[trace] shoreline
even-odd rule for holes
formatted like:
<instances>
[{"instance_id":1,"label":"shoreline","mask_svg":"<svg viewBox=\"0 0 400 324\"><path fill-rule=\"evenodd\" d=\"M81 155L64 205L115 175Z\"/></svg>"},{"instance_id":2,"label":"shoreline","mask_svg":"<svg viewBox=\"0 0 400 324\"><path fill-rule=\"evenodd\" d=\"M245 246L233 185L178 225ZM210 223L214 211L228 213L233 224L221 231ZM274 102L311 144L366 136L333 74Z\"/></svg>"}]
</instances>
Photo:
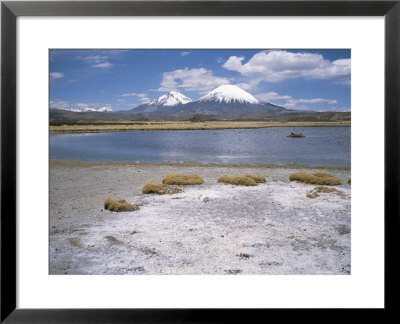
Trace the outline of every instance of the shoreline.
<instances>
[{"instance_id":1,"label":"shoreline","mask_svg":"<svg viewBox=\"0 0 400 324\"><path fill-rule=\"evenodd\" d=\"M351 121L323 122L292 122L244 121L209 121L205 122L126 122L86 122L69 124L68 121L60 125L49 125L49 132L54 134L61 133L89 133L112 132L137 131L156 131L187 130L213 130L236 129L254 129L278 127L351 127Z\"/></svg>"},{"instance_id":2,"label":"shoreline","mask_svg":"<svg viewBox=\"0 0 400 324\"><path fill-rule=\"evenodd\" d=\"M91 162L87 161L75 161L53 160L49 160L49 167L94 167L105 166L109 167L116 166L114 167L129 166L140 166L163 167L173 166L174 167L199 167L212 168L216 167L220 168L263 169L301 169L336 170L351 171L351 166L317 166L297 164L286 164L282 165L278 164L224 164L210 163L182 162L136 162L130 161L124 162L102 161Z\"/></svg>"}]
</instances>

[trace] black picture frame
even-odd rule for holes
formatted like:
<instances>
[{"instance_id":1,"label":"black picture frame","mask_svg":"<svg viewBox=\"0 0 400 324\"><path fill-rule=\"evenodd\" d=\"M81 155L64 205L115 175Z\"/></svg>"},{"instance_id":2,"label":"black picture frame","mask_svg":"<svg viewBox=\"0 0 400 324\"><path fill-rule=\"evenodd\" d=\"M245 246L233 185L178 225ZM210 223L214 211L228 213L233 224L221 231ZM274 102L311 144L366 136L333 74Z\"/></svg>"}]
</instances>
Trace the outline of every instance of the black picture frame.
<instances>
[{"instance_id":1,"label":"black picture frame","mask_svg":"<svg viewBox=\"0 0 400 324\"><path fill-rule=\"evenodd\" d=\"M236 322L244 315L250 321L266 310L237 310L217 309L211 310L165 309L16 309L17 292L16 281L16 213L17 209L16 194L17 190L16 165L17 161L16 152L16 43L17 39L16 20L18 16L385 16L385 22L385 206L385 311L396 310L396 295L399 282L397 268L393 265L398 258L400 215L399 174L400 156L399 133L400 123L400 1L271 1L264 1L95 1L88 2L62 1L5 1L1 3L1 314L0 321L7 323L100 323L185 322Z\"/></svg>"}]
</instances>

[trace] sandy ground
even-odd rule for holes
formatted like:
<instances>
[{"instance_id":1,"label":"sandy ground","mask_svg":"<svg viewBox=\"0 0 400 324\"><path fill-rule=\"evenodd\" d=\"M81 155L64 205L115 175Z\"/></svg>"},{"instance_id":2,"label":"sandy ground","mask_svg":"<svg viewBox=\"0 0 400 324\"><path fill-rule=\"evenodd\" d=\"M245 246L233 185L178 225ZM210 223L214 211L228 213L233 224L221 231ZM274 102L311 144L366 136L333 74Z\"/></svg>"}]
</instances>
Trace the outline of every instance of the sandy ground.
<instances>
[{"instance_id":1,"label":"sandy ground","mask_svg":"<svg viewBox=\"0 0 400 324\"><path fill-rule=\"evenodd\" d=\"M343 185L335 187L345 194L326 193L315 199L305 197L316 186L296 183L288 181L289 174L300 170L291 168L180 165L114 164L86 164L52 163L50 167L49 274L56 274L276 274L350 274L351 270L351 217L350 187L347 183L351 170L339 169L326 170L342 179ZM154 178L159 184L166 173L200 174L206 182L201 186L186 186L182 193L171 195L143 195L140 190L147 179ZM267 183L254 187L238 187L217 183L218 176L224 174L241 175L247 173L266 175ZM140 206L139 211L119 213L104 210L103 202L106 197L123 198Z\"/></svg>"}]
</instances>

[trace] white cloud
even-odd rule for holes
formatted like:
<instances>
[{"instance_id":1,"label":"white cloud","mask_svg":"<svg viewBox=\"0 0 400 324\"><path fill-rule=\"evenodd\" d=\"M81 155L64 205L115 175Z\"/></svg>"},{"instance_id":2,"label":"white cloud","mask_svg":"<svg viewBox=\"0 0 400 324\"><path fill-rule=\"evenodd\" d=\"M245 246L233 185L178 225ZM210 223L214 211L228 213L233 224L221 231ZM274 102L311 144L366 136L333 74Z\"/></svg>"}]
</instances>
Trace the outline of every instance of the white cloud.
<instances>
[{"instance_id":1,"label":"white cloud","mask_svg":"<svg viewBox=\"0 0 400 324\"><path fill-rule=\"evenodd\" d=\"M63 78L64 76L64 74L60 72L51 72L50 74L50 78L53 79Z\"/></svg>"},{"instance_id":2,"label":"white cloud","mask_svg":"<svg viewBox=\"0 0 400 324\"><path fill-rule=\"evenodd\" d=\"M333 104L337 104L337 102L336 100L320 98L317 98L313 99L290 99L289 102L298 103L306 103L311 104L322 103Z\"/></svg>"},{"instance_id":3,"label":"white cloud","mask_svg":"<svg viewBox=\"0 0 400 324\"><path fill-rule=\"evenodd\" d=\"M345 107L331 107L331 111L342 112L349 112L352 110L348 107L344 106Z\"/></svg>"},{"instance_id":4,"label":"white cloud","mask_svg":"<svg viewBox=\"0 0 400 324\"><path fill-rule=\"evenodd\" d=\"M213 89L221 85L230 83L227 78L215 76L212 71L203 68L191 69L186 68L184 69L179 69L174 71L168 72L163 73L163 79L158 90L159 91L168 91L175 90L181 88L187 91L194 91L205 92Z\"/></svg>"},{"instance_id":5,"label":"white cloud","mask_svg":"<svg viewBox=\"0 0 400 324\"><path fill-rule=\"evenodd\" d=\"M305 104L328 104L332 105L333 104L337 104L336 100L322 98L306 99L294 99L292 98L287 100L287 102L283 104L284 106L288 108L299 109L310 109L308 108L310 107Z\"/></svg>"},{"instance_id":6,"label":"white cloud","mask_svg":"<svg viewBox=\"0 0 400 324\"><path fill-rule=\"evenodd\" d=\"M78 109L89 108L93 109L108 108L112 108L112 105L107 103L85 103L81 102L75 103L71 103L67 101L63 100L53 100L55 101L50 101L50 108L61 109Z\"/></svg>"},{"instance_id":7,"label":"white cloud","mask_svg":"<svg viewBox=\"0 0 400 324\"><path fill-rule=\"evenodd\" d=\"M113 64L109 62L109 57L105 55L90 55L92 56L78 57L81 59L92 66L92 67L99 68L107 68L113 66Z\"/></svg>"},{"instance_id":8,"label":"white cloud","mask_svg":"<svg viewBox=\"0 0 400 324\"><path fill-rule=\"evenodd\" d=\"M252 89L252 84L246 83L235 83L237 84L233 84L244 90L248 91Z\"/></svg>"},{"instance_id":9,"label":"white cloud","mask_svg":"<svg viewBox=\"0 0 400 324\"><path fill-rule=\"evenodd\" d=\"M114 56L119 56L124 53L129 52L129 50L116 49L112 50L110 49L106 49L102 51L99 53L103 55Z\"/></svg>"},{"instance_id":10,"label":"white cloud","mask_svg":"<svg viewBox=\"0 0 400 324\"><path fill-rule=\"evenodd\" d=\"M81 108L85 108L89 107L89 104L87 103L77 103L73 106Z\"/></svg>"},{"instance_id":11,"label":"white cloud","mask_svg":"<svg viewBox=\"0 0 400 324\"><path fill-rule=\"evenodd\" d=\"M245 57L231 56L222 66L229 70L238 72L244 76L254 78L258 78L259 81L278 82L290 78L295 78L302 77L316 79L329 79L344 83L348 83L350 79L351 67L351 59L342 59L331 61L324 59L322 55L314 53L295 53L282 50L269 51L259 52L249 59L247 63L243 63Z\"/></svg>"},{"instance_id":12,"label":"white cloud","mask_svg":"<svg viewBox=\"0 0 400 324\"><path fill-rule=\"evenodd\" d=\"M296 99L289 95L282 95L275 92L270 92L266 93L257 94L256 97L261 100L283 106L287 108L294 109L311 109L306 104L323 104L334 105L338 103L337 100L332 99L320 98L300 99ZM280 102L284 100L286 102Z\"/></svg>"},{"instance_id":13,"label":"white cloud","mask_svg":"<svg viewBox=\"0 0 400 324\"><path fill-rule=\"evenodd\" d=\"M131 92L133 93L126 93L119 96L123 97L127 97L134 96L139 98L142 104L144 104L150 102L150 99L148 98L146 93L137 93Z\"/></svg>"},{"instance_id":14,"label":"white cloud","mask_svg":"<svg viewBox=\"0 0 400 324\"><path fill-rule=\"evenodd\" d=\"M101 68L105 68L110 67L113 65L109 62L102 62L104 63L93 64L92 67Z\"/></svg>"},{"instance_id":15,"label":"white cloud","mask_svg":"<svg viewBox=\"0 0 400 324\"><path fill-rule=\"evenodd\" d=\"M191 54L191 52L185 51L180 53L181 57Z\"/></svg>"},{"instance_id":16,"label":"white cloud","mask_svg":"<svg viewBox=\"0 0 400 324\"><path fill-rule=\"evenodd\" d=\"M69 103L67 101L57 100L53 100L55 101L50 101L50 108L61 109L67 108L69 107Z\"/></svg>"},{"instance_id":17,"label":"white cloud","mask_svg":"<svg viewBox=\"0 0 400 324\"><path fill-rule=\"evenodd\" d=\"M292 97L288 95L279 95L278 93L274 92L269 92L267 93L257 94L256 97L261 100L265 101L278 100L285 100L292 99Z\"/></svg>"}]
</instances>

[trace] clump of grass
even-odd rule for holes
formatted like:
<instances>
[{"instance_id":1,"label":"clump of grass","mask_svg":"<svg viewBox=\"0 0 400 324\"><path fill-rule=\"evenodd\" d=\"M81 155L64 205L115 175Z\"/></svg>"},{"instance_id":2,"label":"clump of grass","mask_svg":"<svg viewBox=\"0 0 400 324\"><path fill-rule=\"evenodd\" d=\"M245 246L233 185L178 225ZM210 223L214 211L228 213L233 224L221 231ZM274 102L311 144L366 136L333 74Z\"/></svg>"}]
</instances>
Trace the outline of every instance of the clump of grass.
<instances>
[{"instance_id":1,"label":"clump of grass","mask_svg":"<svg viewBox=\"0 0 400 324\"><path fill-rule=\"evenodd\" d=\"M306 183L310 184L327 185L341 185L342 183L340 179L334 176L327 173L321 172L316 172L312 174L307 172L299 172L293 174L289 176L290 181L294 181Z\"/></svg>"},{"instance_id":2,"label":"clump of grass","mask_svg":"<svg viewBox=\"0 0 400 324\"><path fill-rule=\"evenodd\" d=\"M319 193L335 193L341 196L344 196L344 193L342 191L338 190L335 188L331 188L324 186L318 186L314 188L314 192L315 191Z\"/></svg>"},{"instance_id":3,"label":"clump of grass","mask_svg":"<svg viewBox=\"0 0 400 324\"><path fill-rule=\"evenodd\" d=\"M161 195L166 193L166 189L165 191L166 185L160 184L155 184L153 179L151 179L146 181L142 189L142 193L145 194L153 194L151 193L159 194Z\"/></svg>"},{"instance_id":4,"label":"clump of grass","mask_svg":"<svg viewBox=\"0 0 400 324\"><path fill-rule=\"evenodd\" d=\"M249 178L253 180L257 183L265 183L266 181L266 180L265 176L259 175L246 174L243 176Z\"/></svg>"},{"instance_id":5,"label":"clump of grass","mask_svg":"<svg viewBox=\"0 0 400 324\"><path fill-rule=\"evenodd\" d=\"M108 240L110 242L108 243L115 244L121 244L121 241L117 240L115 237L111 236L105 236L104 238Z\"/></svg>"},{"instance_id":6,"label":"clump of grass","mask_svg":"<svg viewBox=\"0 0 400 324\"><path fill-rule=\"evenodd\" d=\"M252 179L248 177L243 176L231 177L227 175L221 175L223 176L219 177L218 182L220 182L234 185L251 186L257 186L257 182Z\"/></svg>"},{"instance_id":7,"label":"clump of grass","mask_svg":"<svg viewBox=\"0 0 400 324\"><path fill-rule=\"evenodd\" d=\"M351 183L351 178L349 178L347 182L350 186Z\"/></svg>"},{"instance_id":8,"label":"clump of grass","mask_svg":"<svg viewBox=\"0 0 400 324\"><path fill-rule=\"evenodd\" d=\"M138 205L127 203L125 199L113 200L115 199L107 198L104 202L104 207L106 210L118 212L133 211L135 211L139 209Z\"/></svg>"},{"instance_id":9,"label":"clump of grass","mask_svg":"<svg viewBox=\"0 0 400 324\"><path fill-rule=\"evenodd\" d=\"M257 183L264 183L266 182L266 178L264 176L260 175L245 174L244 176L240 176L232 177L227 175L223 175L219 177L218 182L219 182L236 185L251 186L255 186L259 184Z\"/></svg>"},{"instance_id":10,"label":"clump of grass","mask_svg":"<svg viewBox=\"0 0 400 324\"><path fill-rule=\"evenodd\" d=\"M312 193L308 193L307 196L308 198L313 199L320 197L320 195L316 192L310 192Z\"/></svg>"},{"instance_id":11,"label":"clump of grass","mask_svg":"<svg viewBox=\"0 0 400 324\"><path fill-rule=\"evenodd\" d=\"M321 193L326 193L339 192L338 190L334 188L330 188L325 186L318 186L314 188L315 191Z\"/></svg>"},{"instance_id":12,"label":"clump of grass","mask_svg":"<svg viewBox=\"0 0 400 324\"><path fill-rule=\"evenodd\" d=\"M203 178L198 175L194 174L188 175L183 175L171 173L165 176L162 182L167 185L198 185L204 183L204 182Z\"/></svg>"},{"instance_id":13,"label":"clump of grass","mask_svg":"<svg viewBox=\"0 0 400 324\"><path fill-rule=\"evenodd\" d=\"M168 194L173 194L177 193L182 192L182 189L178 187L174 186L170 187L165 184L155 184L153 179L151 179L146 181L142 189L142 193L145 194L157 194L161 195Z\"/></svg>"},{"instance_id":14,"label":"clump of grass","mask_svg":"<svg viewBox=\"0 0 400 324\"><path fill-rule=\"evenodd\" d=\"M315 198L320 197L319 193L335 193L342 197L344 197L344 193L342 191L338 190L335 188L331 188L324 186L317 186L309 193L307 195L308 198L315 199Z\"/></svg>"}]
</instances>

